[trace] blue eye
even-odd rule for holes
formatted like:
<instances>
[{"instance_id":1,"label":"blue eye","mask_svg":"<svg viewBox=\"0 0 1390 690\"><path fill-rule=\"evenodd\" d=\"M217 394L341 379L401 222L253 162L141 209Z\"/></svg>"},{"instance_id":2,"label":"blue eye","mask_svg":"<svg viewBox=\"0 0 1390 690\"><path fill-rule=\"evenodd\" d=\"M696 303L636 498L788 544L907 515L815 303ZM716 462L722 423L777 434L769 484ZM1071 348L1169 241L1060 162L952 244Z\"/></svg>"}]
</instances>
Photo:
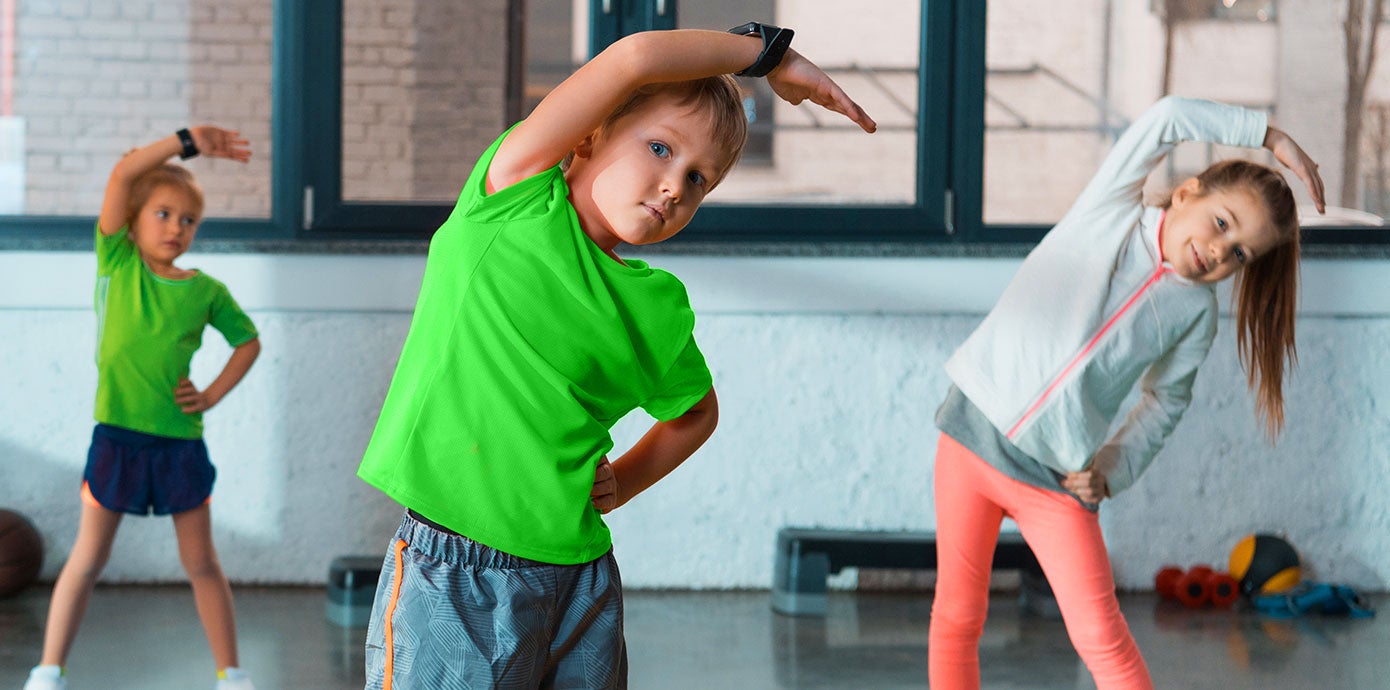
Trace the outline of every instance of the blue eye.
<instances>
[{"instance_id":1,"label":"blue eye","mask_svg":"<svg viewBox=\"0 0 1390 690\"><path fill-rule=\"evenodd\" d=\"M1216 223L1219 229L1224 232L1227 228L1227 224L1225 220L1220 217L1216 218Z\"/></svg>"},{"instance_id":2,"label":"blue eye","mask_svg":"<svg viewBox=\"0 0 1390 690\"><path fill-rule=\"evenodd\" d=\"M1244 250L1240 248L1236 248L1234 251L1234 254L1238 262L1244 264L1247 260L1248 256Z\"/></svg>"},{"instance_id":3,"label":"blue eye","mask_svg":"<svg viewBox=\"0 0 1390 690\"><path fill-rule=\"evenodd\" d=\"M689 175L690 181L696 185L703 188L706 183L706 179L703 174L697 171L692 171Z\"/></svg>"},{"instance_id":4,"label":"blue eye","mask_svg":"<svg viewBox=\"0 0 1390 690\"><path fill-rule=\"evenodd\" d=\"M181 223L186 226L191 226L195 224L195 219L191 217L184 217L181 219Z\"/></svg>"},{"instance_id":5,"label":"blue eye","mask_svg":"<svg viewBox=\"0 0 1390 690\"><path fill-rule=\"evenodd\" d=\"M655 155L663 158L670 154L670 148L661 142L649 142L649 150Z\"/></svg>"},{"instance_id":6,"label":"blue eye","mask_svg":"<svg viewBox=\"0 0 1390 690\"><path fill-rule=\"evenodd\" d=\"M169 215L168 211L162 210L158 210L155 214L157 218L163 219L168 217Z\"/></svg>"}]
</instances>

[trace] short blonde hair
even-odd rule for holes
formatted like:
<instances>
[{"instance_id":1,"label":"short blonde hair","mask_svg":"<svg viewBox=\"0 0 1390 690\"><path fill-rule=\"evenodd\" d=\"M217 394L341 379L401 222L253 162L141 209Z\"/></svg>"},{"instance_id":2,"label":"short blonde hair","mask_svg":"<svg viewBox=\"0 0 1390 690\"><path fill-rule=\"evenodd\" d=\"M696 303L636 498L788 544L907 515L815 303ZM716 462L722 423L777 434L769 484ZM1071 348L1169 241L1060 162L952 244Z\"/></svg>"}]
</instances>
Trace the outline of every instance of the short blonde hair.
<instances>
[{"instance_id":1,"label":"short blonde hair","mask_svg":"<svg viewBox=\"0 0 1390 690\"><path fill-rule=\"evenodd\" d=\"M184 192L192 199L196 218L201 220L204 207L204 196L192 173L184 167L171 163L164 163L139 175L131 183L127 208L126 224L131 225L156 189L167 186L172 187Z\"/></svg>"},{"instance_id":2,"label":"short blonde hair","mask_svg":"<svg viewBox=\"0 0 1390 690\"><path fill-rule=\"evenodd\" d=\"M621 119L638 111L658 97L673 97L678 104L703 109L711 118L713 140L723 147L726 157L715 181L716 185L738 161L747 141L748 124L742 96L735 80L731 75L719 75L688 81L653 83L638 88L603 121L599 128L600 132L611 128Z\"/></svg>"}]
</instances>

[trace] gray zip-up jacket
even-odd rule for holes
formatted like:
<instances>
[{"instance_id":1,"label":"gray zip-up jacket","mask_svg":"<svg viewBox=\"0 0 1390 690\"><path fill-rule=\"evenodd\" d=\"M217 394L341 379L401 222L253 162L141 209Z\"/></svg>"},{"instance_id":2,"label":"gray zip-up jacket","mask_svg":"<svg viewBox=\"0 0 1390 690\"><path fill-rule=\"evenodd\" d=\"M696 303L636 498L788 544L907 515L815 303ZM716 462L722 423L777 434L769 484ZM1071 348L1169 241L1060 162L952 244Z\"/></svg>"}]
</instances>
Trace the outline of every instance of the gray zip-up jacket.
<instances>
[{"instance_id":1,"label":"gray zip-up jacket","mask_svg":"<svg viewBox=\"0 0 1390 690\"><path fill-rule=\"evenodd\" d=\"M1268 124L1265 113L1204 101L1167 97L1157 102L1126 130L1072 208L1027 257L994 308L945 365L949 377L1011 443L1042 464L1064 474L1094 466L1105 474L1112 495L1129 487L1148 466L1190 403L1192 384L1214 338L1218 313L1214 288L1180 278L1160 254L1163 211L1141 205L1144 180L1168 151L1184 140L1256 148L1262 146ZM1122 403L1137 381L1143 394L1118 432L1106 439Z\"/></svg>"}]
</instances>

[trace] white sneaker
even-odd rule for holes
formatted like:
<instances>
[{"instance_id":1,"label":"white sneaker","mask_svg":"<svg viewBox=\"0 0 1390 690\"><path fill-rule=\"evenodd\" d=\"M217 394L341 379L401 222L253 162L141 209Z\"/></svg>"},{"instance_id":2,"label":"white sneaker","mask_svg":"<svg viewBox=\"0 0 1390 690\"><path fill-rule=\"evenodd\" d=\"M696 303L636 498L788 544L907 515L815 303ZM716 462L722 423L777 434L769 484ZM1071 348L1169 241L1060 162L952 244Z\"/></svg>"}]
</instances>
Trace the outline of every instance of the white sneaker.
<instances>
[{"instance_id":1,"label":"white sneaker","mask_svg":"<svg viewBox=\"0 0 1390 690\"><path fill-rule=\"evenodd\" d=\"M236 667L229 667L224 670L224 677L220 678L217 682L215 690L255 690L248 674Z\"/></svg>"},{"instance_id":2,"label":"white sneaker","mask_svg":"<svg viewBox=\"0 0 1390 690\"><path fill-rule=\"evenodd\" d=\"M41 665L33 668L22 690L67 690L66 680L63 676L61 667L52 665L46 666Z\"/></svg>"}]
</instances>

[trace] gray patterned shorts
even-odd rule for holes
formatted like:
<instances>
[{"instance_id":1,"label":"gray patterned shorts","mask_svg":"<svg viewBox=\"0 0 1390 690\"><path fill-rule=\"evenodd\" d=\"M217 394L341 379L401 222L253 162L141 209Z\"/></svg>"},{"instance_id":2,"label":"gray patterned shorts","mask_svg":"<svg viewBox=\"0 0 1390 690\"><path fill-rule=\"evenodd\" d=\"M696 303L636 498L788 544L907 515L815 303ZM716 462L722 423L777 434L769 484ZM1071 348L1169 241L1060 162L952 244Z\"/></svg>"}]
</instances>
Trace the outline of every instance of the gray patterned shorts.
<instances>
[{"instance_id":1,"label":"gray patterned shorts","mask_svg":"<svg viewBox=\"0 0 1390 690\"><path fill-rule=\"evenodd\" d=\"M520 558L491 548L417 519L408 510L387 554L376 593L366 641L367 690L413 690L579 688L626 689L628 669L623 631L623 610L619 572L611 551L592 562L576 565L555 565Z\"/></svg>"}]
</instances>

